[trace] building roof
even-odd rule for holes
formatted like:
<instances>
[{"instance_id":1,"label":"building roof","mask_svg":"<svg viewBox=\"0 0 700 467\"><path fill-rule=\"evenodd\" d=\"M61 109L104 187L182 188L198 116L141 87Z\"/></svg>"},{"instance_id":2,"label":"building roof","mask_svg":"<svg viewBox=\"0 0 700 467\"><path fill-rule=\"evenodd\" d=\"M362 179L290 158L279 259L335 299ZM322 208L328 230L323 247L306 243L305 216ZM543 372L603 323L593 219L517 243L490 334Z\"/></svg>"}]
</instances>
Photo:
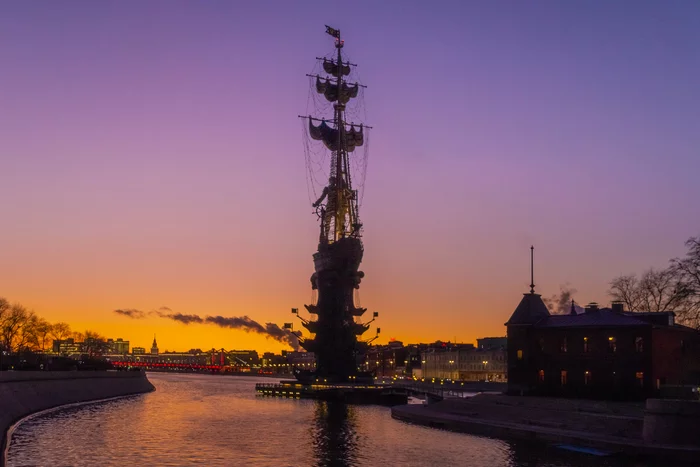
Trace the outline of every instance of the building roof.
<instances>
[{"instance_id":1,"label":"building roof","mask_svg":"<svg viewBox=\"0 0 700 467\"><path fill-rule=\"evenodd\" d=\"M558 327L628 327L649 326L653 323L636 318L626 313L615 312L608 308L604 308L575 315L568 314L564 315L551 315L535 324L538 327L545 327L549 328Z\"/></svg>"},{"instance_id":2,"label":"building roof","mask_svg":"<svg viewBox=\"0 0 700 467\"><path fill-rule=\"evenodd\" d=\"M550 316L550 314L546 306L542 300L540 295L532 292L524 294L523 298L515 310L506 324L507 325L534 324Z\"/></svg>"}]
</instances>

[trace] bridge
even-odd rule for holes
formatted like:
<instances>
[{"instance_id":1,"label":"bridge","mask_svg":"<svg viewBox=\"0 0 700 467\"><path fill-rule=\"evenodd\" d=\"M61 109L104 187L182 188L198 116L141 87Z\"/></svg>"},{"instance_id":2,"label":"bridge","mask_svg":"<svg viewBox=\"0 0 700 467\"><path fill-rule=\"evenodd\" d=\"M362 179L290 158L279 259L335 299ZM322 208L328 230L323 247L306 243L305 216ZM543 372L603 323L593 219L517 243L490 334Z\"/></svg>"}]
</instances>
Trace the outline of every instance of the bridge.
<instances>
[{"instance_id":1,"label":"bridge","mask_svg":"<svg viewBox=\"0 0 700 467\"><path fill-rule=\"evenodd\" d=\"M112 365L117 368L123 368L136 367L151 371L187 371L191 372L232 373L259 374L256 372L251 372L250 367L202 364L188 363L165 363L142 361L144 362L134 361L111 361Z\"/></svg>"}]
</instances>

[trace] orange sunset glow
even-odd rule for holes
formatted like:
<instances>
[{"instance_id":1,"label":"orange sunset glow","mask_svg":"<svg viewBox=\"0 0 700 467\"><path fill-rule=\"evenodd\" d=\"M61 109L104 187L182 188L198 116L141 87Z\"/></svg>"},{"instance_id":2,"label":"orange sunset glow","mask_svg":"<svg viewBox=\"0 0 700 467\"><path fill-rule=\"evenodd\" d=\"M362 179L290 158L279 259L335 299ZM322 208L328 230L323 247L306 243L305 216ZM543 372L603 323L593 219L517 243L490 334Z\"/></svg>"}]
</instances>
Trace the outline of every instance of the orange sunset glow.
<instances>
[{"instance_id":1,"label":"orange sunset glow","mask_svg":"<svg viewBox=\"0 0 700 467\"><path fill-rule=\"evenodd\" d=\"M65 321L76 331L93 330L109 338L124 338L134 346L149 347L155 333L161 351L217 348L279 351L287 345L258 334L206 324L183 324L148 313L165 306L174 313L250 318L262 324L293 322L290 310L312 302L311 277L319 235L297 116L308 109L308 72L334 46L318 25L329 21L319 7L299 16L292 5L277 6L273 26L265 7L221 14L212 6L160 9L143 4L80 21L73 8L53 8L51 22L20 8L0 21L13 39L2 43L4 112L0 116L0 296L22 304L51 322ZM671 87L644 64L667 62L669 50L679 54L690 41L669 34L670 48L620 38L626 62L606 46L594 47L572 36L563 49L558 20L525 32L503 26L498 9L460 15L422 11L398 20L393 8L377 8L376 15L347 10L339 26L368 87L365 91L367 122L374 125L361 209L364 249L360 305L379 315L380 338L374 343L447 341L474 342L477 337L505 335L504 324L530 284L530 246L535 245L535 290L547 298L570 286L578 303L609 303L609 281L617 276L668 265L668 259L685 254L684 241L699 231L698 217L689 215L688 200L700 198L697 119L697 63L682 57L672 63L686 63ZM616 43L613 37L632 38L601 19L600 31L586 40ZM144 311L142 320L116 314L118 308ZM490 17L466 27L456 19L483 16ZM163 18L151 24L133 18Z\"/></svg>"}]
</instances>

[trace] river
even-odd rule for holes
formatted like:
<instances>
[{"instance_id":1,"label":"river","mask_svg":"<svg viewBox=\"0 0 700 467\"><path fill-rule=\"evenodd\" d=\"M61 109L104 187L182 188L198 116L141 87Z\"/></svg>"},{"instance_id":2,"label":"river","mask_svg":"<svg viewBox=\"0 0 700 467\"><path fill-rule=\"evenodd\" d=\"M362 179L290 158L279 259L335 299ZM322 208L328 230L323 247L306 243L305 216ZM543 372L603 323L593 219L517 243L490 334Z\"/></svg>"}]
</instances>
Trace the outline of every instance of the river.
<instances>
[{"instance_id":1,"label":"river","mask_svg":"<svg viewBox=\"0 0 700 467\"><path fill-rule=\"evenodd\" d=\"M437 430L408 424L392 419L388 408L375 406L349 406L306 400L279 399L256 396L253 384L270 379L209 375L149 373L148 377L158 390L152 393L56 411L27 420L17 428L11 440L8 456L8 466L259 466L381 466L570 467L612 467L647 464L623 463L526 443L516 443Z\"/></svg>"}]
</instances>

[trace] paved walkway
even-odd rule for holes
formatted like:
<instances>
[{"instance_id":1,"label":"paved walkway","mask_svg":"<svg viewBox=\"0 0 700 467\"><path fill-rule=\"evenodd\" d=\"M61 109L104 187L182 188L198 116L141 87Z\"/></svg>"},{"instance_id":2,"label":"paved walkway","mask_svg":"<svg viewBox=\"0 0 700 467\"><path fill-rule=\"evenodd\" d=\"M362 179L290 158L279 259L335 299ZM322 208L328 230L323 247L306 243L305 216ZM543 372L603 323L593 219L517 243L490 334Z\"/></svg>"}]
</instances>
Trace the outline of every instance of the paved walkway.
<instances>
[{"instance_id":1,"label":"paved walkway","mask_svg":"<svg viewBox=\"0 0 700 467\"><path fill-rule=\"evenodd\" d=\"M448 399L428 406L418 405L399 406L392 408L392 416L397 419L428 426L473 434L499 438L537 440L548 443L567 444L596 448L613 453L620 452L628 454L670 458L677 460L700 460L700 449L644 444L641 439L644 409L642 404L547 398L523 397L484 394L468 399Z\"/></svg>"}]
</instances>

